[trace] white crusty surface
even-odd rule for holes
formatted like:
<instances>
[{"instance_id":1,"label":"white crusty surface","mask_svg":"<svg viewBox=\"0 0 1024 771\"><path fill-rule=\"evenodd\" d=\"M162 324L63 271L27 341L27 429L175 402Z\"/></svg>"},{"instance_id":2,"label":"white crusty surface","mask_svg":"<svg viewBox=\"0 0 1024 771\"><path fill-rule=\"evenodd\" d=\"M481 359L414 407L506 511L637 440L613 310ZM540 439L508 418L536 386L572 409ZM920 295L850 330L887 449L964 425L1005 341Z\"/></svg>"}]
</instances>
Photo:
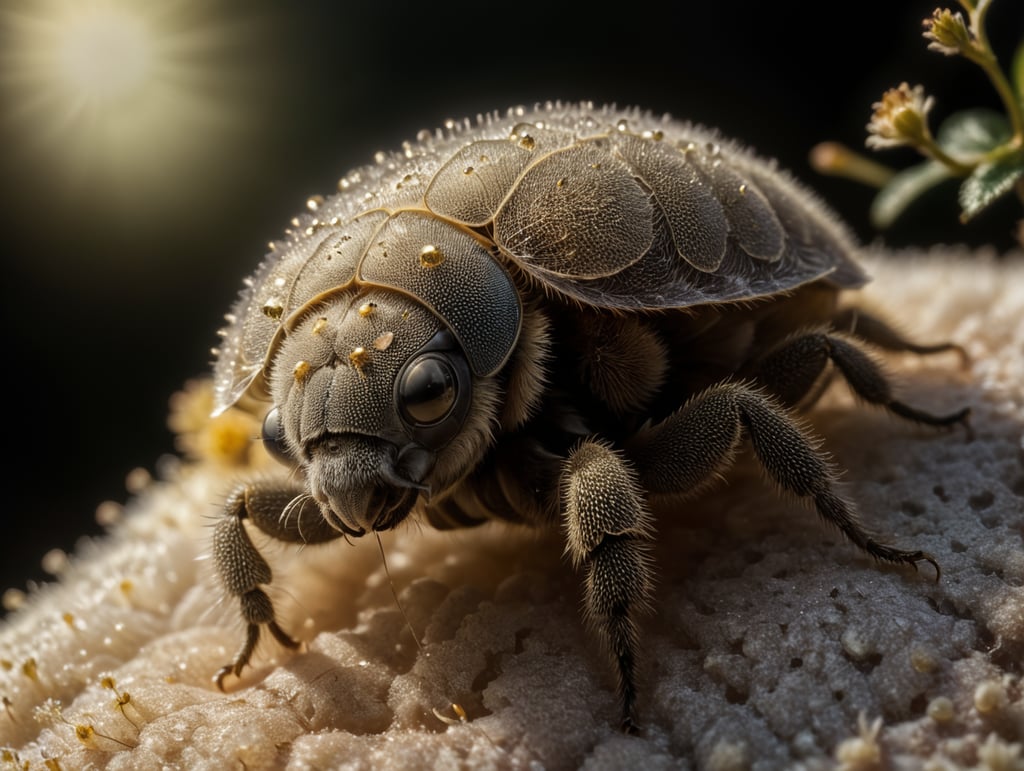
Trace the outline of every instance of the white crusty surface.
<instances>
[{"instance_id":1,"label":"white crusty surface","mask_svg":"<svg viewBox=\"0 0 1024 771\"><path fill-rule=\"evenodd\" d=\"M383 537L393 580L423 650L418 650L390 591L374 540L294 551L268 546L277 574L275 600L307 648L295 656L267 642L255 668L226 695L214 689L210 676L233 655L243 631L203 561L217 504L233 479L214 464L179 465L135 498L107 538L81 547L59 582L38 591L0 627L0 744L4 761L39 769L56 759L60 768L546 768L869 769L1024 769L1024 546L1024 258L994 259L950 252L919 257L875 257L864 302L887 313L917 339L951 339L966 347L972 363L960 370L955 356L889 358L906 401L940 412L971 404L975 438L916 427L854 403L844 388L834 387L810 418L845 474L843 486L872 528L937 556L943 575L874 565L797 503L779 499L744 457L724 485L659 524L657 611L644 620L640 736L619 734L610 668L579 622L580 591L558 537L495 526L447 534L411 525ZM454 719L453 701L466 711L469 722L445 724L431 710ZM125 703L118 708L107 674Z\"/></svg>"}]
</instances>

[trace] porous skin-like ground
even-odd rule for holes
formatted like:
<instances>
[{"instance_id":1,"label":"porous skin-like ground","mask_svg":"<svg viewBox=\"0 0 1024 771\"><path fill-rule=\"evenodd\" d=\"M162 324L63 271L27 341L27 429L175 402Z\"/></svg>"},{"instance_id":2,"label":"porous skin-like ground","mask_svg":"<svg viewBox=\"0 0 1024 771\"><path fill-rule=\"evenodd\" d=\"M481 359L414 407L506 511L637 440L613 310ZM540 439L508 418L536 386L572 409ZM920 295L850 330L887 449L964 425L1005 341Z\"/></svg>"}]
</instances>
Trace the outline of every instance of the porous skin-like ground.
<instances>
[{"instance_id":1,"label":"porous skin-like ground","mask_svg":"<svg viewBox=\"0 0 1024 771\"><path fill-rule=\"evenodd\" d=\"M445 534L411 524L381 539L407 621L394 601L375 540L301 550L269 545L285 627L309 642L297 655L265 642L254 668L222 695L210 679L241 642L242 626L204 561L216 506L237 473L213 461L172 465L135 500L107 538L79 550L59 582L35 593L0 628L0 745L9 748L1 760L42 768L49 758L65 769L230 768L625 768L1024 768L1024 697L1021 680L1024 625L1024 260L933 254L921 259L873 258L864 302L884 312L918 340L952 339L965 347L972 363L960 369L956 355L887 358L907 402L943 413L969 403L975 436L916 427L855 403L842 385L833 388L808 417L845 474L842 485L869 525L901 546L926 549L940 561L943 574L875 565L795 501L778 498L745 453L725 484L660 521L655 612L644 619L640 735L620 734L610 665L579 619L580 583L562 553L561 535L496 526Z\"/></svg>"}]
</instances>

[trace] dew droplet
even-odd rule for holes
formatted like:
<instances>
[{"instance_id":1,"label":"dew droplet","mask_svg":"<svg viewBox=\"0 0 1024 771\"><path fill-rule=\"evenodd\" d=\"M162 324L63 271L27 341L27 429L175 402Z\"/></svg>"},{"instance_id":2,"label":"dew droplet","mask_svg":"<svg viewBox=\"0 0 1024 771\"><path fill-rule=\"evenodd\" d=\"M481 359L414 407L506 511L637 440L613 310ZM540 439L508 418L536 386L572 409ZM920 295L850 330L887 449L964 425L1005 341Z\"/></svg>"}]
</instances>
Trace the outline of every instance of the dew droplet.
<instances>
[{"instance_id":1,"label":"dew droplet","mask_svg":"<svg viewBox=\"0 0 1024 771\"><path fill-rule=\"evenodd\" d=\"M283 305L278 301L272 300L262 306L261 311L264 315L273 320L280 320L283 314Z\"/></svg>"},{"instance_id":2,"label":"dew droplet","mask_svg":"<svg viewBox=\"0 0 1024 771\"><path fill-rule=\"evenodd\" d=\"M937 722L947 722L951 720L955 717L955 709L952 701L948 697L940 696L935 698L927 705L926 714L933 720Z\"/></svg>"},{"instance_id":3,"label":"dew droplet","mask_svg":"<svg viewBox=\"0 0 1024 771\"><path fill-rule=\"evenodd\" d=\"M125 486L128 491L133 494L138 494L145 490L152 481L152 476L148 470L141 467L134 468L126 475L125 482Z\"/></svg>"},{"instance_id":4,"label":"dew droplet","mask_svg":"<svg viewBox=\"0 0 1024 771\"><path fill-rule=\"evenodd\" d=\"M27 596L25 592L16 588L9 588L5 590L0 598L0 605L7 611L14 611L24 606L27 600ZM4 660L0 660L0 666L9 670L11 667L4 663Z\"/></svg>"},{"instance_id":5,"label":"dew droplet","mask_svg":"<svg viewBox=\"0 0 1024 771\"><path fill-rule=\"evenodd\" d=\"M509 137L510 141L514 142L524 149L529 150L533 150L536 146L536 141L529 132L532 127L529 123L520 123L513 127Z\"/></svg>"},{"instance_id":6,"label":"dew droplet","mask_svg":"<svg viewBox=\"0 0 1024 771\"><path fill-rule=\"evenodd\" d=\"M62 574L70 564L70 560L66 552L58 548L53 548L42 557L41 564L43 570L51 575L58 576Z\"/></svg>"},{"instance_id":7,"label":"dew droplet","mask_svg":"<svg viewBox=\"0 0 1024 771\"><path fill-rule=\"evenodd\" d=\"M313 195L308 198L306 202L307 208L311 211L316 211L323 205L325 198L321 195Z\"/></svg>"},{"instance_id":8,"label":"dew droplet","mask_svg":"<svg viewBox=\"0 0 1024 771\"><path fill-rule=\"evenodd\" d=\"M29 679L35 682L38 682L38 673L36 660L30 657L22 664L21 669L22 673Z\"/></svg>"},{"instance_id":9,"label":"dew droplet","mask_svg":"<svg viewBox=\"0 0 1024 771\"><path fill-rule=\"evenodd\" d=\"M1000 682L995 680L991 680L980 683L976 688L974 694L974 705L978 712L984 714L994 713L1005 707L1008 701L1006 690Z\"/></svg>"},{"instance_id":10,"label":"dew droplet","mask_svg":"<svg viewBox=\"0 0 1024 771\"><path fill-rule=\"evenodd\" d=\"M421 266L425 268L434 268L442 264L445 260L445 256L442 250L435 246L429 244L422 247L419 253L419 261Z\"/></svg>"}]
</instances>

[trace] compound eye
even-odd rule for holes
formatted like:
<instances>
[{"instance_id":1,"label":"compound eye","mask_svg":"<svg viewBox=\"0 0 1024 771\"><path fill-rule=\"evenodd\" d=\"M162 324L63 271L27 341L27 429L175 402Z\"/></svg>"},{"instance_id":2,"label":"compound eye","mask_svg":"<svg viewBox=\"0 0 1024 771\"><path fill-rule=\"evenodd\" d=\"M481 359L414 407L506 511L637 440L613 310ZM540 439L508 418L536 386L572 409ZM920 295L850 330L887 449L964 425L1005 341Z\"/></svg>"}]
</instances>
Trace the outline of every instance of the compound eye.
<instances>
[{"instance_id":1,"label":"compound eye","mask_svg":"<svg viewBox=\"0 0 1024 771\"><path fill-rule=\"evenodd\" d=\"M456 373L446 358L439 354L430 353L424 355L405 369L397 390L399 406L408 422L413 425L426 426L436 424L448 416L457 400L458 392Z\"/></svg>"},{"instance_id":2,"label":"compound eye","mask_svg":"<svg viewBox=\"0 0 1024 771\"><path fill-rule=\"evenodd\" d=\"M267 413L262 425L262 442L269 454L278 461L288 466L295 466L295 461L288 452L285 439L283 422L281 422L279 409L275 406Z\"/></svg>"}]
</instances>

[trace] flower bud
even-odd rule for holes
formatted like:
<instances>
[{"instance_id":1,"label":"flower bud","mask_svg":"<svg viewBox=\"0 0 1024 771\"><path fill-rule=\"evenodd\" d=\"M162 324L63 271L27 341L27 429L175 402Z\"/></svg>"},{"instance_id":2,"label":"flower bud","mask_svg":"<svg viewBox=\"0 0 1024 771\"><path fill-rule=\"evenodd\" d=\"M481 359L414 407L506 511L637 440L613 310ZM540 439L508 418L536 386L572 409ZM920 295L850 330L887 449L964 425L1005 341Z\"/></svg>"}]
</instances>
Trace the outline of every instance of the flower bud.
<instances>
[{"instance_id":1,"label":"flower bud","mask_svg":"<svg viewBox=\"0 0 1024 771\"><path fill-rule=\"evenodd\" d=\"M973 43L971 34L960 12L954 13L947 9L935 9L931 17L923 20L924 31L923 36L930 41L928 48L942 53L946 55L955 55L972 47Z\"/></svg>"},{"instance_id":2,"label":"flower bud","mask_svg":"<svg viewBox=\"0 0 1024 771\"><path fill-rule=\"evenodd\" d=\"M933 98L925 96L923 87L919 85L912 88L904 81L899 87L887 90L880 101L873 104L874 112L867 127L869 135L866 142L867 146L877 148L904 145L918 145L927 144L932 140L927 124L927 115L933 104Z\"/></svg>"}]
</instances>

